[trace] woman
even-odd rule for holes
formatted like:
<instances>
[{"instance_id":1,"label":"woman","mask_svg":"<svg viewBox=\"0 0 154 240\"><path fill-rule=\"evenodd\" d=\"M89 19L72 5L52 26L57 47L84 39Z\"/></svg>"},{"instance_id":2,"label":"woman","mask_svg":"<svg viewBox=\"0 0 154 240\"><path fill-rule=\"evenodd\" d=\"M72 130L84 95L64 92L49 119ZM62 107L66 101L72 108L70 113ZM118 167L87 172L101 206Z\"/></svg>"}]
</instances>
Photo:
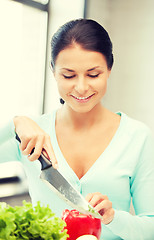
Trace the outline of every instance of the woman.
<instances>
[{"instance_id":1,"label":"woman","mask_svg":"<svg viewBox=\"0 0 154 240\"><path fill-rule=\"evenodd\" d=\"M16 158L23 163L29 183L29 189L32 200L34 204L39 200L45 204L49 204L54 212L60 216L63 209L69 207L61 200L39 179L40 171L40 166L39 161L35 161L39 156L42 150L52 162L54 167L58 169L90 203L102 216L102 239L108 240L121 239L135 240L146 239L150 240L154 239L154 206L153 202L154 194L154 146L153 139L149 130L144 124L130 118L122 112L115 113L111 112L102 105L101 101L106 92L108 79L113 65L112 43L105 29L93 20L79 19L64 24L54 35L51 42L52 56L51 64L61 98L61 102L64 103L61 108L49 114L44 115L34 121L27 117L16 117L12 123L2 130L2 134L7 140L12 136L12 140L4 142L1 146L0 153L4 161ZM130 207L131 197L134 205L136 216L132 216L129 212ZM21 143L18 149L18 144L14 138L14 127L21 140ZM36 147L34 153L29 155L34 147ZM5 156L5 149L7 149L7 156ZM26 155L28 155L28 162Z\"/></svg>"}]
</instances>

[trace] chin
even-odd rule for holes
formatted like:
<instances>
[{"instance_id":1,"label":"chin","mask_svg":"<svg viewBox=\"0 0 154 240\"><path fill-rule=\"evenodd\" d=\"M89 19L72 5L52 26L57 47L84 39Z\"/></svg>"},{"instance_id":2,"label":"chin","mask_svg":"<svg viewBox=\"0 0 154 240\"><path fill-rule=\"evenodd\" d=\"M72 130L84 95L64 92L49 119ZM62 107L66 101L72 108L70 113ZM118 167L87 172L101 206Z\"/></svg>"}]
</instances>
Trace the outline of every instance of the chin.
<instances>
[{"instance_id":1,"label":"chin","mask_svg":"<svg viewBox=\"0 0 154 240\"><path fill-rule=\"evenodd\" d=\"M94 106L77 106L79 107L75 106L69 106L74 112L81 113L87 113L91 111L96 107Z\"/></svg>"}]
</instances>

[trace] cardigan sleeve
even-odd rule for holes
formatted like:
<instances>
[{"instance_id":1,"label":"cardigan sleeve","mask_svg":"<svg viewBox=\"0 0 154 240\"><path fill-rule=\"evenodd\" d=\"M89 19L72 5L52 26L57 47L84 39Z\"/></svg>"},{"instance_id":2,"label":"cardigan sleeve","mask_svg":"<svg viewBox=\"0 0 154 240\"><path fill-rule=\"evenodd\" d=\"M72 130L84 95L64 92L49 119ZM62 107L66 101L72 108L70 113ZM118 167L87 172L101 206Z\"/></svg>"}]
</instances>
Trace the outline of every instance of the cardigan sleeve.
<instances>
[{"instance_id":1,"label":"cardigan sleeve","mask_svg":"<svg viewBox=\"0 0 154 240\"><path fill-rule=\"evenodd\" d=\"M17 141L15 139L15 129L14 125L13 120L9 122L2 127L0 129L0 163L2 163L10 161L19 161L20 159L20 152L19 150Z\"/></svg>"},{"instance_id":2,"label":"cardigan sleeve","mask_svg":"<svg viewBox=\"0 0 154 240\"><path fill-rule=\"evenodd\" d=\"M154 239L154 215L147 216L139 215L133 216L129 213L124 211L119 210L115 210L115 216L113 221L109 224L107 226L114 234L120 237L125 240L135 240L133 239L142 240L150 240Z\"/></svg>"},{"instance_id":3,"label":"cardigan sleeve","mask_svg":"<svg viewBox=\"0 0 154 240\"><path fill-rule=\"evenodd\" d=\"M112 232L120 237L125 240L135 240L133 239L142 240L150 240L154 239L154 140L152 134L148 133L145 138L141 151L140 156L137 163L130 181L130 190L133 204L136 216L133 216L127 212L119 210L115 210L115 216L112 222L106 226L112 231Z\"/></svg>"}]
</instances>

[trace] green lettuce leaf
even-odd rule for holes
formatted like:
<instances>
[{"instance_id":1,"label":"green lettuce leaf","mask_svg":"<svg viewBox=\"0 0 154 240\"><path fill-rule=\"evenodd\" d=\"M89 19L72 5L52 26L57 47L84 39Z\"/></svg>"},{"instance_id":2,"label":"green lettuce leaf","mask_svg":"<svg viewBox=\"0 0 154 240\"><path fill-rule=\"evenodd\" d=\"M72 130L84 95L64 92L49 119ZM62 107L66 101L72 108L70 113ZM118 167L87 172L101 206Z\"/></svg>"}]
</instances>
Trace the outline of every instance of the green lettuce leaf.
<instances>
[{"instance_id":1,"label":"green lettuce leaf","mask_svg":"<svg viewBox=\"0 0 154 240\"><path fill-rule=\"evenodd\" d=\"M66 223L60 218L56 217L55 215L49 207L48 205L46 206L41 206L40 202L37 202L37 204L34 208L30 202L23 201L23 206L19 206L13 207L5 203L0 203L0 240L20 240L24 239L31 240L35 239L40 240L66 240L68 236L64 227Z\"/></svg>"}]
</instances>

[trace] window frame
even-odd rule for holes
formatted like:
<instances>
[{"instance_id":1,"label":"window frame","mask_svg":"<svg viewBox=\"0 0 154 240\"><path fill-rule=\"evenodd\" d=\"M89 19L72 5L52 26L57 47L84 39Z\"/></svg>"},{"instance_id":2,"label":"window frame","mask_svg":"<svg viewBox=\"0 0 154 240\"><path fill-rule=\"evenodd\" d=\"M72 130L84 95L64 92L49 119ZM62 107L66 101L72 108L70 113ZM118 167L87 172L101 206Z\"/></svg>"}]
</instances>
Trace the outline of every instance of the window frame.
<instances>
[{"instance_id":1,"label":"window frame","mask_svg":"<svg viewBox=\"0 0 154 240\"><path fill-rule=\"evenodd\" d=\"M47 23L46 36L46 40L45 57L45 63L44 74L43 91L42 108L41 113L44 114L45 98L45 92L46 78L46 74L47 58L47 50L48 38L49 28L48 30L49 24L49 8L50 0L48 0L48 3L46 4L41 3L31 0L13 0L11 1L17 2L21 4L26 5L35 9L46 12L47 14Z\"/></svg>"},{"instance_id":2,"label":"window frame","mask_svg":"<svg viewBox=\"0 0 154 240\"><path fill-rule=\"evenodd\" d=\"M50 0L48 0L48 3L47 4L43 4L32 0L11 0L19 3L21 3L30 7L32 7L36 9L38 9L42 11L47 11L45 12L49 13L49 8Z\"/></svg>"}]
</instances>

